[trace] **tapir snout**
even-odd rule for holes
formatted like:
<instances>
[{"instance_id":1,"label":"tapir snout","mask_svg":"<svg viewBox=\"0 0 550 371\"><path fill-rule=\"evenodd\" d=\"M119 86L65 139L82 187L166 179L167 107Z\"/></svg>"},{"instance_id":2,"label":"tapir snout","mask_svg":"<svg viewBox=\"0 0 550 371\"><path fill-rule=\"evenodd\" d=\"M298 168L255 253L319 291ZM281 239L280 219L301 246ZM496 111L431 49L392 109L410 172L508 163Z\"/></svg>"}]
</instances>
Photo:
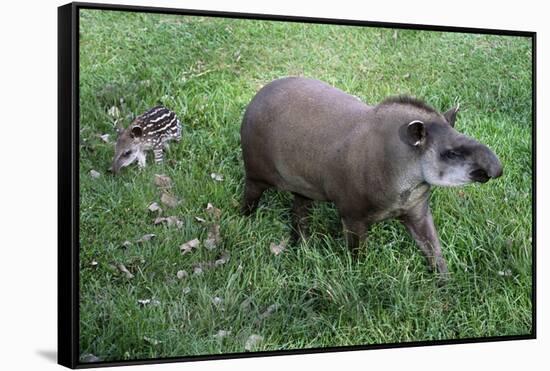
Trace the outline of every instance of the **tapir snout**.
<instances>
[{"instance_id":1,"label":"tapir snout","mask_svg":"<svg viewBox=\"0 0 550 371\"><path fill-rule=\"evenodd\" d=\"M475 156L477 169L471 170L470 176L472 180L477 182L484 183L491 179L494 179L502 176L503 170L503 166L498 158L489 148L484 145L477 143Z\"/></svg>"}]
</instances>

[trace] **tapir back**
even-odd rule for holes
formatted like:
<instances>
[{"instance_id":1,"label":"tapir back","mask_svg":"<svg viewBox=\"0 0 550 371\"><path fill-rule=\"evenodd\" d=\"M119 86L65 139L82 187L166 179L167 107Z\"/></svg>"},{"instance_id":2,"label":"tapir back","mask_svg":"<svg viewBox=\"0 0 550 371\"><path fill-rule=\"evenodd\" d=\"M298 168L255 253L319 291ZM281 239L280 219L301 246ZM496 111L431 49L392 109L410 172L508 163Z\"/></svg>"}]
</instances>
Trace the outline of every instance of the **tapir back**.
<instances>
[{"instance_id":1,"label":"tapir back","mask_svg":"<svg viewBox=\"0 0 550 371\"><path fill-rule=\"evenodd\" d=\"M264 181L281 189L295 192L320 201L329 199L329 187L327 173L332 173L337 177L346 161L346 142L352 141L356 131L366 131L367 118L372 108L355 97L316 80L301 78L285 78L274 81L262 88L250 104L245 114L241 129L241 139L247 176Z\"/></svg>"}]
</instances>

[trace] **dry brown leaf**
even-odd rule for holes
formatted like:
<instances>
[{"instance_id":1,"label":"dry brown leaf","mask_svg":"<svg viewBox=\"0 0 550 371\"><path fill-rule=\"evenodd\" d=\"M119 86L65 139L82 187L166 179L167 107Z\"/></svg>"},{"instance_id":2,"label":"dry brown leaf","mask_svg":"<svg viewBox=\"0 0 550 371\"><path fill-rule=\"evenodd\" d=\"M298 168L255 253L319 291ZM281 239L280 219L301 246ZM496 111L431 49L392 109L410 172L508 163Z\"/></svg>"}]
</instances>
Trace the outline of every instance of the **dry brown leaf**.
<instances>
[{"instance_id":1,"label":"dry brown leaf","mask_svg":"<svg viewBox=\"0 0 550 371\"><path fill-rule=\"evenodd\" d=\"M215 181L219 181L220 182L224 180L222 175L216 173L212 173L210 174L211 178Z\"/></svg>"},{"instance_id":2,"label":"dry brown leaf","mask_svg":"<svg viewBox=\"0 0 550 371\"><path fill-rule=\"evenodd\" d=\"M282 241L278 244L272 243L270 245L270 251L276 256L283 252L286 248L286 241Z\"/></svg>"},{"instance_id":3,"label":"dry brown leaf","mask_svg":"<svg viewBox=\"0 0 550 371\"><path fill-rule=\"evenodd\" d=\"M158 217L153 221L154 225L159 225L157 224L165 223L168 227L177 226L175 227L180 228L183 226L183 222L176 217L174 216L170 216L168 217Z\"/></svg>"},{"instance_id":4,"label":"dry brown leaf","mask_svg":"<svg viewBox=\"0 0 550 371\"><path fill-rule=\"evenodd\" d=\"M188 277L188 275L187 271L183 270L179 270L176 275L179 280L180 278L180 280Z\"/></svg>"},{"instance_id":5,"label":"dry brown leaf","mask_svg":"<svg viewBox=\"0 0 550 371\"><path fill-rule=\"evenodd\" d=\"M227 330L219 330L213 337L219 340L223 340L223 339L231 334L231 331Z\"/></svg>"},{"instance_id":6,"label":"dry brown leaf","mask_svg":"<svg viewBox=\"0 0 550 371\"><path fill-rule=\"evenodd\" d=\"M135 276L121 263L117 265L118 270L122 273L124 274L127 279L131 279Z\"/></svg>"},{"instance_id":7,"label":"dry brown leaf","mask_svg":"<svg viewBox=\"0 0 550 371\"><path fill-rule=\"evenodd\" d=\"M160 301L159 301L155 299L139 299L137 300L138 304L139 304L143 306L150 305L160 305Z\"/></svg>"},{"instance_id":8,"label":"dry brown leaf","mask_svg":"<svg viewBox=\"0 0 550 371\"><path fill-rule=\"evenodd\" d=\"M136 243L142 243L148 241L149 241L155 237L157 236L154 234L146 234L141 237L141 238L136 241Z\"/></svg>"},{"instance_id":9,"label":"dry brown leaf","mask_svg":"<svg viewBox=\"0 0 550 371\"><path fill-rule=\"evenodd\" d=\"M106 143L110 143L109 136L110 138L110 134L101 134L103 135L98 135L101 140Z\"/></svg>"},{"instance_id":10,"label":"dry brown leaf","mask_svg":"<svg viewBox=\"0 0 550 371\"><path fill-rule=\"evenodd\" d=\"M167 193L163 193L161 196L161 202L165 205L172 208L176 207L179 203L180 202L176 197L172 195Z\"/></svg>"},{"instance_id":11,"label":"dry brown leaf","mask_svg":"<svg viewBox=\"0 0 550 371\"><path fill-rule=\"evenodd\" d=\"M155 177L154 182L156 186L162 189L170 189L172 186L172 182L171 178L163 174L155 174Z\"/></svg>"},{"instance_id":12,"label":"dry brown leaf","mask_svg":"<svg viewBox=\"0 0 550 371\"><path fill-rule=\"evenodd\" d=\"M210 203L208 203L206 209L205 209L207 213L216 219L219 219L221 216L221 210L215 207Z\"/></svg>"},{"instance_id":13,"label":"dry brown leaf","mask_svg":"<svg viewBox=\"0 0 550 371\"><path fill-rule=\"evenodd\" d=\"M200 241L196 238L192 240L186 242L180 246L180 250L182 254L186 254L190 252L194 249L195 249L200 245Z\"/></svg>"},{"instance_id":14,"label":"dry brown leaf","mask_svg":"<svg viewBox=\"0 0 550 371\"><path fill-rule=\"evenodd\" d=\"M225 249L222 253L214 263L215 267L220 266L228 262L230 258L229 252L226 250Z\"/></svg>"},{"instance_id":15,"label":"dry brown leaf","mask_svg":"<svg viewBox=\"0 0 550 371\"><path fill-rule=\"evenodd\" d=\"M144 336L143 339L148 343L155 346L161 343L162 343L162 341Z\"/></svg>"},{"instance_id":16,"label":"dry brown leaf","mask_svg":"<svg viewBox=\"0 0 550 371\"><path fill-rule=\"evenodd\" d=\"M220 231L220 227L218 224L214 224L209 227L207 238L204 242L204 246L209 250L212 250L216 248L221 241Z\"/></svg>"},{"instance_id":17,"label":"dry brown leaf","mask_svg":"<svg viewBox=\"0 0 550 371\"><path fill-rule=\"evenodd\" d=\"M158 204L157 202L153 202L148 206L148 210L151 212L158 212L156 213L160 214L162 213L162 209Z\"/></svg>"},{"instance_id":18,"label":"dry brown leaf","mask_svg":"<svg viewBox=\"0 0 550 371\"><path fill-rule=\"evenodd\" d=\"M221 305L223 303L223 299L219 297L216 296L211 299L212 303L217 306Z\"/></svg>"},{"instance_id":19,"label":"dry brown leaf","mask_svg":"<svg viewBox=\"0 0 550 371\"><path fill-rule=\"evenodd\" d=\"M245 345L245 349L246 351L250 351L257 347L263 340L263 337L259 335L255 334L253 334L249 336L249 337L246 341Z\"/></svg>"},{"instance_id":20,"label":"dry brown leaf","mask_svg":"<svg viewBox=\"0 0 550 371\"><path fill-rule=\"evenodd\" d=\"M498 275L501 276L508 277L512 275L512 271L510 269L506 269L502 271L498 271Z\"/></svg>"},{"instance_id":21,"label":"dry brown leaf","mask_svg":"<svg viewBox=\"0 0 550 371\"><path fill-rule=\"evenodd\" d=\"M97 171L92 169L89 173L92 178L96 179L100 177L102 175Z\"/></svg>"}]
</instances>

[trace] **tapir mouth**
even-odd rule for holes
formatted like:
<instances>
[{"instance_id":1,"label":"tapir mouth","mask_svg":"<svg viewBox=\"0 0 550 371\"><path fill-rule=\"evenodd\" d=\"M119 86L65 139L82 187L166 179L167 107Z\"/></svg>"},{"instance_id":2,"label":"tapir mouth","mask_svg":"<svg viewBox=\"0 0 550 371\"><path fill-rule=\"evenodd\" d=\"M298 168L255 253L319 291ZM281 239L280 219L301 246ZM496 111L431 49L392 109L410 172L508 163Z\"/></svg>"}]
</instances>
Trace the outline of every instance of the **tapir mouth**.
<instances>
[{"instance_id":1,"label":"tapir mouth","mask_svg":"<svg viewBox=\"0 0 550 371\"><path fill-rule=\"evenodd\" d=\"M474 181L482 183L486 183L490 178L490 177L485 170L481 169L478 169L471 172L470 173L470 178Z\"/></svg>"}]
</instances>

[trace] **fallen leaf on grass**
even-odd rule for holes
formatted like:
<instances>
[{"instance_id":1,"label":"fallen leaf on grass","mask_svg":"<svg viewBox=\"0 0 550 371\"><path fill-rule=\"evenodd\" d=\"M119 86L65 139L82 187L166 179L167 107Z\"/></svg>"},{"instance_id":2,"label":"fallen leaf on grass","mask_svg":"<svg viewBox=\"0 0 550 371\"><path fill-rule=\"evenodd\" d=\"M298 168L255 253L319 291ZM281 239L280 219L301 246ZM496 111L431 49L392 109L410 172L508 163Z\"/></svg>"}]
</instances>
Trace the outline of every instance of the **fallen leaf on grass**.
<instances>
[{"instance_id":1,"label":"fallen leaf on grass","mask_svg":"<svg viewBox=\"0 0 550 371\"><path fill-rule=\"evenodd\" d=\"M270 251L276 256L283 252L286 248L286 241L281 241L279 244L273 243L270 244Z\"/></svg>"},{"instance_id":2,"label":"fallen leaf on grass","mask_svg":"<svg viewBox=\"0 0 550 371\"><path fill-rule=\"evenodd\" d=\"M123 248L129 248L127 247L131 246L132 243L129 241L127 240L123 242L122 245Z\"/></svg>"},{"instance_id":3,"label":"fallen leaf on grass","mask_svg":"<svg viewBox=\"0 0 550 371\"><path fill-rule=\"evenodd\" d=\"M163 174L155 174L155 177L154 182L156 186L162 189L170 189L172 186L172 182L171 178Z\"/></svg>"},{"instance_id":4,"label":"fallen leaf on grass","mask_svg":"<svg viewBox=\"0 0 550 371\"><path fill-rule=\"evenodd\" d=\"M192 240L186 242L180 246L180 250L182 254L186 254L190 252L194 249L195 249L200 245L200 241L196 238Z\"/></svg>"},{"instance_id":5,"label":"fallen leaf on grass","mask_svg":"<svg viewBox=\"0 0 550 371\"><path fill-rule=\"evenodd\" d=\"M92 260L92 263L91 261L90 265L95 268L96 267L98 266L98 262L96 260Z\"/></svg>"},{"instance_id":6,"label":"fallen leaf on grass","mask_svg":"<svg viewBox=\"0 0 550 371\"><path fill-rule=\"evenodd\" d=\"M157 236L154 234L146 234L141 237L141 238L136 241L136 243L142 243L148 241L149 241L155 237Z\"/></svg>"},{"instance_id":7,"label":"fallen leaf on grass","mask_svg":"<svg viewBox=\"0 0 550 371\"><path fill-rule=\"evenodd\" d=\"M208 203L206 209L205 209L207 213L216 219L219 219L221 216L221 210L215 207L210 203Z\"/></svg>"},{"instance_id":8,"label":"fallen leaf on grass","mask_svg":"<svg viewBox=\"0 0 550 371\"><path fill-rule=\"evenodd\" d=\"M120 272L124 274L126 278L131 279L135 276L122 264L118 264L117 267Z\"/></svg>"},{"instance_id":9,"label":"fallen leaf on grass","mask_svg":"<svg viewBox=\"0 0 550 371\"><path fill-rule=\"evenodd\" d=\"M197 274L202 274L205 270L219 267L224 264L225 264L229 261L230 257L229 252L227 251L223 251L217 258L217 259L212 261L200 262L194 265L194 273Z\"/></svg>"},{"instance_id":10,"label":"fallen leaf on grass","mask_svg":"<svg viewBox=\"0 0 550 371\"><path fill-rule=\"evenodd\" d=\"M498 275L501 276L508 277L512 275L512 273L510 269L506 269L502 271L498 271Z\"/></svg>"},{"instance_id":11,"label":"fallen leaf on grass","mask_svg":"<svg viewBox=\"0 0 550 371\"><path fill-rule=\"evenodd\" d=\"M249 337L246 341L245 345L245 349L246 351L250 351L255 348L263 341L263 337L259 335L253 334L249 336Z\"/></svg>"},{"instance_id":12,"label":"fallen leaf on grass","mask_svg":"<svg viewBox=\"0 0 550 371\"><path fill-rule=\"evenodd\" d=\"M143 306L150 305L160 305L160 301L159 301L155 299L139 299L137 300L138 304L139 304Z\"/></svg>"},{"instance_id":13,"label":"fallen leaf on grass","mask_svg":"<svg viewBox=\"0 0 550 371\"><path fill-rule=\"evenodd\" d=\"M157 202L153 202L148 206L148 210L151 212L158 212L156 213L160 214L162 213L162 209L158 204Z\"/></svg>"},{"instance_id":14,"label":"fallen leaf on grass","mask_svg":"<svg viewBox=\"0 0 550 371\"><path fill-rule=\"evenodd\" d=\"M220 256L214 263L215 266L218 267L228 262L230 258L230 256L228 251L224 250Z\"/></svg>"},{"instance_id":15,"label":"fallen leaf on grass","mask_svg":"<svg viewBox=\"0 0 550 371\"><path fill-rule=\"evenodd\" d=\"M96 179L100 177L101 175L100 173L95 170L90 170L90 172L89 173L92 178Z\"/></svg>"},{"instance_id":16,"label":"fallen leaf on grass","mask_svg":"<svg viewBox=\"0 0 550 371\"><path fill-rule=\"evenodd\" d=\"M190 287L186 287L182 289L183 294L185 294L185 295L190 293L191 292L191 288Z\"/></svg>"},{"instance_id":17,"label":"fallen leaf on grass","mask_svg":"<svg viewBox=\"0 0 550 371\"><path fill-rule=\"evenodd\" d=\"M154 225L156 225L164 223L169 227L176 226L177 228L181 228L183 226L183 222L176 217L174 216L171 216L167 217L157 217L154 221Z\"/></svg>"},{"instance_id":18,"label":"fallen leaf on grass","mask_svg":"<svg viewBox=\"0 0 550 371\"><path fill-rule=\"evenodd\" d=\"M162 341L144 336L143 339L148 343L155 346L161 343L162 343Z\"/></svg>"},{"instance_id":19,"label":"fallen leaf on grass","mask_svg":"<svg viewBox=\"0 0 550 371\"><path fill-rule=\"evenodd\" d=\"M200 223L204 223L207 221L203 218L195 216L195 220Z\"/></svg>"},{"instance_id":20,"label":"fallen leaf on grass","mask_svg":"<svg viewBox=\"0 0 550 371\"><path fill-rule=\"evenodd\" d=\"M220 227L218 224L214 224L209 227L207 238L204 242L204 246L209 250L212 250L216 248L221 241L220 231Z\"/></svg>"},{"instance_id":21,"label":"fallen leaf on grass","mask_svg":"<svg viewBox=\"0 0 550 371\"><path fill-rule=\"evenodd\" d=\"M101 140L106 143L110 143L109 136L110 138L110 134L104 134L102 135L98 135Z\"/></svg>"},{"instance_id":22,"label":"fallen leaf on grass","mask_svg":"<svg viewBox=\"0 0 550 371\"><path fill-rule=\"evenodd\" d=\"M212 303L217 306L221 305L223 303L223 299L219 297L216 296L211 299Z\"/></svg>"},{"instance_id":23,"label":"fallen leaf on grass","mask_svg":"<svg viewBox=\"0 0 550 371\"><path fill-rule=\"evenodd\" d=\"M219 182L223 181L223 176L219 174L215 173L211 173L210 175L213 180L215 181L219 181Z\"/></svg>"},{"instance_id":24,"label":"fallen leaf on grass","mask_svg":"<svg viewBox=\"0 0 550 371\"><path fill-rule=\"evenodd\" d=\"M176 197L172 195L167 193L163 193L161 196L161 203L162 203L167 206L173 208L177 206L180 202Z\"/></svg>"},{"instance_id":25,"label":"fallen leaf on grass","mask_svg":"<svg viewBox=\"0 0 550 371\"><path fill-rule=\"evenodd\" d=\"M183 270L179 270L176 275L179 280L180 278L180 280L188 277L188 275L187 271Z\"/></svg>"},{"instance_id":26,"label":"fallen leaf on grass","mask_svg":"<svg viewBox=\"0 0 550 371\"><path fill-rule=\"evenodd\" d=\"M203 269L199 266L195 266L197 267L194 267L193 272L194 275L201 275L203 273Z\"/></svg>"},{"instance_id":27,"label":"fallen leaf on grass","mask_svg":"<svg viewBox=\"0 0 550 371\"><path fill-rule=\"evenodd\" d=\"M231 331L225 330L219 330L213 337L219 340L223 340L223 339L231 334Z\"/></svg>"}]
</instances>

